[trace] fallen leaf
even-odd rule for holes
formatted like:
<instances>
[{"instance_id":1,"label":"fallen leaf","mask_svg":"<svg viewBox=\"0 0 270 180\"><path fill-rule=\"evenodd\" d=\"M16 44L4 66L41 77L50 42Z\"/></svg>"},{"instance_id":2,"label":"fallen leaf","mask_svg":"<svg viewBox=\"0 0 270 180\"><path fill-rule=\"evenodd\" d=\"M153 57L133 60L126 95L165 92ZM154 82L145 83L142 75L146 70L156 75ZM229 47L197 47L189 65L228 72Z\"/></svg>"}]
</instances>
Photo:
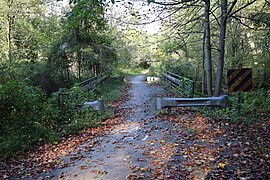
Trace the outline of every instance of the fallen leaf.
<instances>
[{"instance_id":1,"label":"fallen leaf","mask_svg":"<svg viewBox=\"0 0 270 180\"><path fill-rule=\"evenodd\" d=\"M226 164L223 163L219 163L218 166L223 169L225 168Z\"/></svg>"}]
</instances>

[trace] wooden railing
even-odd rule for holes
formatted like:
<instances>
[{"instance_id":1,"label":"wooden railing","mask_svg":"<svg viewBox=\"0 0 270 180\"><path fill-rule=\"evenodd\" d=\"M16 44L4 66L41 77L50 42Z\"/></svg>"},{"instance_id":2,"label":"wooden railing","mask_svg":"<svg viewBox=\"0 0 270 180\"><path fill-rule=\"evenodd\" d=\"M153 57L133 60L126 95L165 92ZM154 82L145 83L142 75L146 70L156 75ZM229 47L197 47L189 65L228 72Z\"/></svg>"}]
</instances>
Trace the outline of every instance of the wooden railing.
<instances>
[{"instance_id":1,"label":"wooden railing","mask_svg":"<svg viewBox=\"0 0 270 180\"><path fill-rule=\"evenodd\" d=\"M77 86L81 88L81 90L86 91L90 93L90 92L94 92L107 78L108 77L104 74L100 74L102 75L99 75L92 77L77 84ZM66 93L63 93L59 92L58 95L58 106L59 108L63 107L64 102L66 98L70 97L70 94ZM73 97L75 97L78 95L74 94L73 93Z\"/></svg>"},{"instance_id":2,"label":"wooden railing","mask_svg":"<svg viewBox=\"0 0 270 180\"><path fill-rule=\"evenodd\" d=\"M93 91L105 81L107 77L106 75L97 75L82 82L77 84L77 86L78 86L84 91L91 91L89 92Z\"/></svg>"},{"instance_id":3,"label":"wooden railing","mask_svg":"<svg viewBox=\"0 0 270 180\"><path fill-rule=\"evenodd\" d=\"M193 81L189 79L178 75L170 72L168 71L164 71L162 75L162 79L167 85L171 87L178 96L183 97L192 97L194 94L194 81Z\"/></svg>"}]
</instances>

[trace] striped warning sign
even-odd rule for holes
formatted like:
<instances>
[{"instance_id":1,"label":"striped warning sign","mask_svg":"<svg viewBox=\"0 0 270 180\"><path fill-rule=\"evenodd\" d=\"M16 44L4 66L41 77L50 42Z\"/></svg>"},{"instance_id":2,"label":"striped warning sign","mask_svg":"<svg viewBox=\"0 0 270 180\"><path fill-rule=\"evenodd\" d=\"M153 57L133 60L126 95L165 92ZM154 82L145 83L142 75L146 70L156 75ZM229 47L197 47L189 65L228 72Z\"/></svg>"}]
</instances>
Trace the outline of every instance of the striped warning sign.
<instances>
[{"instance_id":1,"label":"striped warning sign","mask_svg":"<svg viewBox=\"0 0 270 180\"><path fill-rule=\"evenodd\" d=\"M252 76L252 68L242 68L238 69L231 69L227 71L228 88L228 92L243 92L252 91L253 87Z\"/></svg>"}]
</instances>

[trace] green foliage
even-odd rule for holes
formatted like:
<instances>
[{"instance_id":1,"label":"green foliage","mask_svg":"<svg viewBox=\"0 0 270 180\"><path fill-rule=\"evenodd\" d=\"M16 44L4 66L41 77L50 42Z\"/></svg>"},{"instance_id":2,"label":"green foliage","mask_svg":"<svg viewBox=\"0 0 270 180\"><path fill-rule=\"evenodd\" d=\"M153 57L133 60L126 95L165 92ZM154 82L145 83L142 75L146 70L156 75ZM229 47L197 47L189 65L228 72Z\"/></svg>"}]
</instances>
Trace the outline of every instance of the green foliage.
<instances>
[{"instance_id":1,"label":"green foliage","mask_svg":"<svg viewBox=\"0 0 270 180\"><path fill-rule=\"evenodd\" d=\"M193 84L190 79L185 78L181 78L180 81L180 83L176 90L181 94L178 94L182 96L180 97L192 97L193 95Z\"/></svg>"},{"instance_id":2,"label":"green foliage","mask_svg":"<svg viewBox=\"0 0 270 180\"><path fill-rule=\"evenodd\" d=\"M1 105L0 118L1 122L0 127L0 158L14 154L16 152L23 152L38 142L51 142L66 134L76 133L84 128L98 126L103 118L111 115L111 113L99 114L81 106L83 102L94 100L94 94L82 92L79 87L75 86L69 90L62 87L71 87L74 83L103 72L115 66L117 58L116 52L112 44L112 37L106 32L107 26L107 21L104 16L105 10L105 6L104 1L100 0L87 1L83 0L75 1L71 1L70 11L65 16L54 13L55 7L49 10L48 2L43 2L31 0L25 0L21 1L10 1L10 8L8 2L2 1L3 7L0 11L0 23L4 28L0 29L1 38L0 57L0 101ZM58 93L62 93L67 94L62 108L58 108ZM6 38L10 32L10 56L7 55L7 48L8 42ZM110 95L105 94L101 91L102 98L107 99L111 99ZM112 98L117 98L120 92L112 90L116 95ZM13 24L9 27L6 27L8 20ZM32 85L41 87L45 91L47 95L40 89ZM116 83L112 88L117 88Z\"/></svg>"},{"instance_id":3,"label":"green foliage","mask_svg":"<svg viewBox=\"0 0 270 180\"><path fill-rule=\"evenodd\" d=\"M0 86L0 135L0 159L13 155L14 153L23 152L27 150L37 143L57 141L60 137L70 134L77 133L86 128L100 126L102 120L109 117L112 117L112 112L108 111L103 114L101 114L90 109L82 107L83 102L96 100L96 98L94 93L83 92L79 87L75 86L70 89L60 89L60 91L52 94L50 98L47 98L42 90L36 87L34 87L22 81L8 81ZM118 79L114 79L100 89L100 99L107 101L116 100L120 96L122 81ZM64 94L64 104L59 108L58 103L59 93Z\"/></svg>"},{"instance_id":4,"label":"green foliage","mask_svg":"<svg viewBox=\"0 0 270 180\"><path fill-rule=\"evenodd\" d=\"M154 3L156 1L154 0L147 0L148 4Z\"/></svg>"},{"instance_id":5,"label":"green foliage","mask_svg":"<svg viewBox=\"0 0 270 180\"><path fill-rule=\"evenodd\" d=\"M270 25L270 22L268 21L270 14L269 12L265 12L264 11L260 12L250 13L250 15L249 15L253 22L255 27L257 28L264 27L268 27L269 29ZM268 6L268 11L269 9L269 4Z\"/></svg>"},{"instance_id":6,"label":"green foliage","mask_svg":"<svg viewBox=\"0 0 270 180\"><path fill-rule=\"evenodd\" d=\"M47 114L44 117L46 118L42 121L49 123L45 125L48 126L52 129L58 133L58 136L62 136L68 134L77 133L81 130L88 127L94 127L99 124L100 120L101 120L96 112L94 112L88 109L82 108L83 102L89 101L93 101L95 94L82 91L79 87L75 86L70 89L60 89L60 91L53 94L51 98L44 104L46 109ZM58 102L59 94L62 94L60 99L63 99L63 103L59 108Z\"/></svg>"},{"instance_id":7,"label":"green foliage","mask_svg":"<svg viewBox=\"0 0 270 180\"><path fill-rule=\"evenodd\" d=\"M72 30L76 29L74 30L81 32L83 31L92 32L104 31L106 27L106 19L104 18L105 8L104 1L102 0L93 0L89 1L81 0L75 1L77 0L70 0L70 4L72 4L73 5L71 11L67 13L67 28ZM75 35L79 32L76 32L75 34Z\"/></svg>"},{"instance_id":8,"label":"green foliage","mask_svg":"<svg viewBox=\"0 0 270 180\"><path fill-rule=\"evenodd\" d=\"M74 4L71 11L67 14L68 23L67 24L68 29L75 29L73 28L86 29L87 31L91 31L95 32L103 30L106 25L106 20L104 17L105 10L104 7L104 1L102 0L94 0L88 1L84 0L76 1L72 0L69 2Z\"/></svg>"},{"instance_id":9,"label":"green foliage","mask_svg":"<svg viewBox=\"0 0 270 180\"><path fill-rule=\"evenodd\" d=\"M265 112L266 113L270 113L270 107L269 109L270 101L270 90L260 89L259 90L249 93L244 93L243 98L244 103L243 108L243 112L248 112L251 114L260 114Z\"/></svg>"},{"instance_id":10,"label":"green foliage","mask_svg":"<svg viewBox=\"0 0 270 180\"><path fill-rule=\"evenodd\" d=\"M123 82L121 78L112 78L108 80L107 80L105 84L104 84L99 88L100 94L101 94L100 99L106 102L107 101L114 101L120 98L121 94L121 90L122 88Z\"/></svg>"},{"instance_id":11,"label":"green foliage","mask_svg":"<svg viewBox=\"0 0 270 180\"><path fill-rule=\"evenodd\" d=\"M213 108L208 108L198 109L199 111L208 116L214 117L218 118L222 120L223 119L228 120L233 123L239 122L248 123L259 120L261 118L265 118L269 116L270 112L269 103L270 105L270 92L269 90L259 89L259 90L252 92L246 93L242 93L241 96L241 103L240 112L238 112L238 101L239 95L235 94L233 95L229 95L228 106L228 107L224 109L220 108L221 109Z\"/></svg>"},{"instance_id":12,"label":"green foliage","mask_svg":"<svg viewBox=\"0 0 270 180\"><path fill-rule=\"evenodd\" d=\"M0 87L1 101L1 114L2 120L1 127L5 127L11 125L15 125L19 127L27 123L30 127L34 124L32 122L38 119L40 110L41 110L42 104L44 100L44 95L41 90L35 87L29 86L26 83L18 81L11 81L6 83ZM2 128L2 132L4 132ZM28 116L29 113L29 118Z\"/></svg>"},{"instance_id":13,"label":"green foliage","mask_svg":"<svg viewBox=\"0 0 270 180\"><path fill-rule=\"evenodd\" d=\"M0 86L0 114L1 120L0 131L1 143L0 156L6 153L12 153L15 151L23 151L27 149L30 145L37 141L45 135L45 132L41 124L40 119L43 115L43 105L45 98L44 93L38 88L30 86L23 82L17 81L10 81ZM19 140L15 142L18 137Z\"/></svg>"}]
</instances>

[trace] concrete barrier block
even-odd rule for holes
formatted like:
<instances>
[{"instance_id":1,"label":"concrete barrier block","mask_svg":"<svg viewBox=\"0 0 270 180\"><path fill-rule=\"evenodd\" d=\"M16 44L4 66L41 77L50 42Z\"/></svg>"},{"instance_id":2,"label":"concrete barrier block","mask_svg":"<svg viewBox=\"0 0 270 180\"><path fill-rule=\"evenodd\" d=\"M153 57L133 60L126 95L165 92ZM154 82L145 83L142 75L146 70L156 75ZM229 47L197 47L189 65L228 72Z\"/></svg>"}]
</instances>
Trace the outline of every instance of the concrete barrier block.
<instances>
[{"instance_id":1,"label":"concrete barrier block","mask_svg":"<svg viewBox=\"0 0 270 180\"><path fill-rule=\"evenodd\" d=\"M91 102L86 102L82 105L85 105L83 106L89 108L89 107L93 109L94 110L101 112L104 112L105 111L104 102L102 101L97 101L99 100Z\"/></svg>"},{"instance_id":2,"label":"concrete barrier block","mask_svg":"<svg viewBox=\"0 0 270 180\"><path fill-rule=\"evenodd\" d=\"M146 81L149 82L159 82L160 80L160 78L158 77L146 77Z\"/></svg>"}]
</instances>

